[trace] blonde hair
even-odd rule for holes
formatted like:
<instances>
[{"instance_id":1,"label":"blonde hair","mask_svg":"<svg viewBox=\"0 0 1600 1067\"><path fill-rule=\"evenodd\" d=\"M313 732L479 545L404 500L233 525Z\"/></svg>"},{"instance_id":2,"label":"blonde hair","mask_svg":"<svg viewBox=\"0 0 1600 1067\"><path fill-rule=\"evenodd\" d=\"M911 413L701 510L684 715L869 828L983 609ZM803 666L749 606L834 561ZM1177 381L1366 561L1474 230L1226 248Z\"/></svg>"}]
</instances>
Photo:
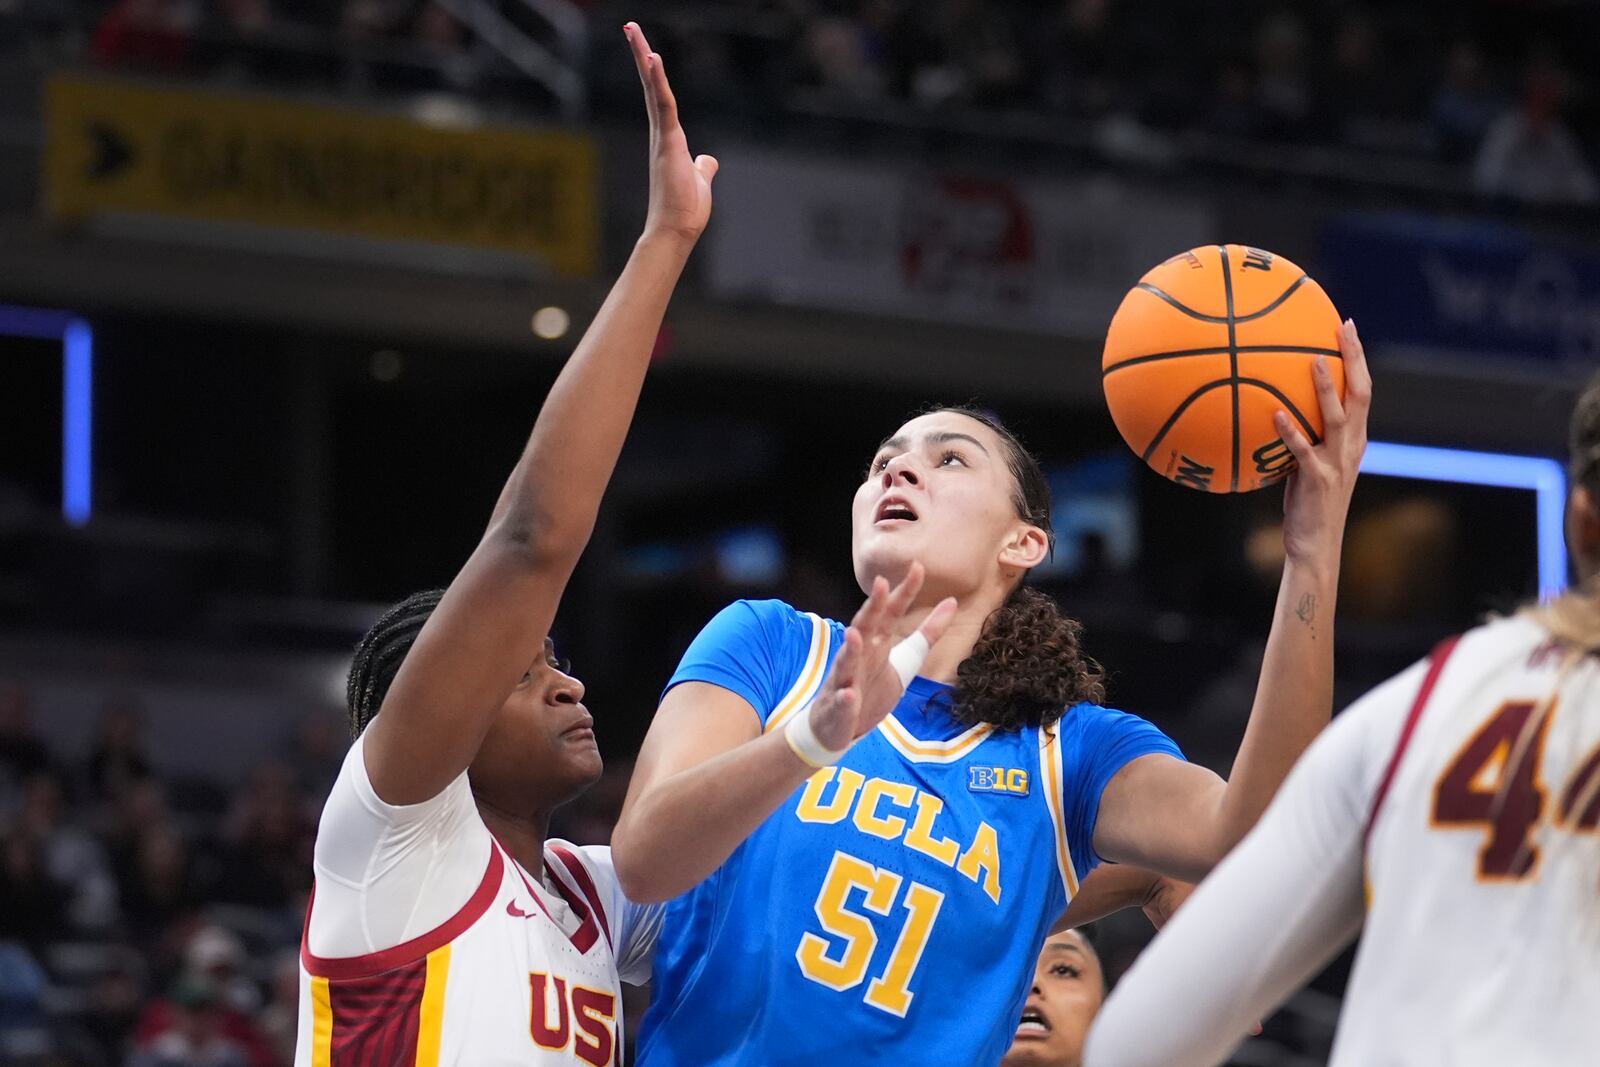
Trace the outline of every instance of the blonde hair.
<instances>
[{"instance_id":1,"label":"blonde hair","mask_svg":"<svg viewBox=\"0 0 1600 1067\"><path fill-rule=\"evenodd\" d=\"M1600 575L1582 575L1577 586L1547 603L1525 607L1522 613L1543 625L1554 637L1580 654L1600 648ZM1574 408L1569 425L1569 481L1574 488L1581 486L1588 490L1591 506L1600 506L1600 374L1595 374L1582 392Z\"/></svg>"},{"instance_id":2,"label":"blonde hair","mask_svg":"<svg viewBox=\"0 0 1600 1067\"><path fill-rule=\"evenodd\" d=\"M1600 649L1600 589L1595 588L1597 583L1591 582L1588 586L1568 591L1546 603L1527 606L1521 612L1542 625L1557 640L1569 646L1578 654Z\"/></svg>"}]
</instances>

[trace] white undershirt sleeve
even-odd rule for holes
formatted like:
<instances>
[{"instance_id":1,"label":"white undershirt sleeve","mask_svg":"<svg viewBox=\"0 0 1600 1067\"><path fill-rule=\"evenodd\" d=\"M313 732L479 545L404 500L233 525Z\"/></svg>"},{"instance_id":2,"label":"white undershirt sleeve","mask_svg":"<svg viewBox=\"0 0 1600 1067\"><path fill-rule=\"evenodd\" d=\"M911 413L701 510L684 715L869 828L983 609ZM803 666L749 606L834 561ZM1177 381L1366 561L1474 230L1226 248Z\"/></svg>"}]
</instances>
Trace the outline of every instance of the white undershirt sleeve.
<instances>
[{"instance_id":1,"label":"white undershirt sleeve","mask_svg":"<svg viewBox=\"0 0 1600 1067\"><path fill-rule=\"evenodd\" d=\"M314 955L331 958L358 956L389 949L439 927L464 906L483 879L492 845L491 835L478 814L465 771L433 798L413 805L390 805L377 796L365 767L364 735L352 745L322 813L314 853L315 897L307 933L308 948Z\"/></svg>"},{"instance_id":2,"label":"white undershirt sleeve","mask_svg":"<svg viewBox=\"0 0 1600 1067\"><path fill-rule=\"evenodd\" d=\"M1259 824L1201 885L1115 988L1092 1028L1085 1047L1084 1067L1197 1067L1221 1063L1251 1029L1353 940L1363 920L1363 834L1373 795L1426 666L1421 663L1383 685L1336 718L1299 761Z\"/></svg>"},{"instance_id":3,"label":"white undershirt sleeve","mask_svg":"<svg viewBox=\"0 0 1600 1067\"><path fill-rule=\"evenodd\" d=\"M650 980L653 964L653 954L660 932L666 904L643 905L633 903L623 893L615 871L610 848L606 846L583 846L580 850L596 881L608 907L612 929L615 933L615 957L620 980L632 985L642 985Z\"/></svg>"}]
</instances>

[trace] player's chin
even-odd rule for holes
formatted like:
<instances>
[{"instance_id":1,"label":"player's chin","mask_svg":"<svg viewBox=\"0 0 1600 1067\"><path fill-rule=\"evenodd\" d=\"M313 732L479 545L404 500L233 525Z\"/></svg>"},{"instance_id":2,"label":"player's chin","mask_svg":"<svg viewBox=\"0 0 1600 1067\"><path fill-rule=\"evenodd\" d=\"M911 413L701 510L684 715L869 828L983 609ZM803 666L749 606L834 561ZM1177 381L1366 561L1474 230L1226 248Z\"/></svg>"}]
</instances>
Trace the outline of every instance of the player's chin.
<instances>
[{"instance_id":1,"label":"player's chin","mask_svg":"<svg viewBox=\"0 0 1600 1067\"><path fill-rule=\"evenodd\" d=\"M1000 1067L1052 1067L1056 1064L1068 1062L1065 1058L1053 1055L1047 1035L1019 1035L1001 1063Z\"/></svg>"},{"instance_id":2,"label":"player's chin","mask_svg":"<svg viewBox=\"0 0 1600 1067\"><path fill-rule=\"evenodd\" d=\"M604 769L604 763L592 731L569 731L559 739L559 750L564 776L582 788L587 788L600 778Z\"/></svg>"},{"instance_id":3,"label":"player's chin","mask_svg":"<svg viewBox=\"0 0 1600 1067\"><path fill-rule=\"evenodd\" d=\"M856 554L858 575L874 576L881 575L897 581L913 560L925 559L925 536L910 523L897 523L868 531L858 544Z\"/></svg>"}]
</instances>

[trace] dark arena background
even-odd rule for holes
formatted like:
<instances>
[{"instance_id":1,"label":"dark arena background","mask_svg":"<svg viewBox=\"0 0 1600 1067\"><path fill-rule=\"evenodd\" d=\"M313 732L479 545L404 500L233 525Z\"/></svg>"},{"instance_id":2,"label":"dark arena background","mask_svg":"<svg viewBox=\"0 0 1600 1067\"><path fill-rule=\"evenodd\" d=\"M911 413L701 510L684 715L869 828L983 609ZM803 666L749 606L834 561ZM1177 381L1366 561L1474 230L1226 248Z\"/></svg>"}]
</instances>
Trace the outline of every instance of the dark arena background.
<instances>
[{"instance_id":1,"label":"dark arena background","mask_svg":"<svg viewBox=\"0 0 1600 1067\"><path fill-rule=\"evenodd\" d=\"M721 158L713 219L670 310L633 432L554 633L587 688L608 772L552 829L577 843L606 841L661 686L700 625L736 596L773 596L844 619L860 600L849 569L849 499L878 440L927 402L974 402L1000 413L1046 461L1060 546L1038 582L1086 624L1086 649L1109 669L1109 703L1147 716L1224 775L1248 713L1282 557L1280 492L1208 496L1157 478L1119 439L1101 396L1100 343L1121 295L1160 259L1199 244L1230 240L1272 250L1307 269L1361 329L1376 380L1370 451L1348 528L1337 630L1340 706L1454 633L1568 581L1561 537L1565 416L1600 355L1600 8L1580 0L1511 3L1054 0L638 0L0 0L0 1064L288 1065L295 1041L296 962L317 814L348 743L343 678L353 644L389 601L449 580L471 549L547 389L623 261L645 217L645 121L620 25L637 18L667 62L692 148ZM1324 1062L1338 1014L1347 955L1242 1046L1235 1064L1305 1067ZM1114 977L1151 934L1136 910L1102 923L1100 947ZM162 1058L162 1035L206 1035L192 1058Z\"/></svg>"}]
</instances>

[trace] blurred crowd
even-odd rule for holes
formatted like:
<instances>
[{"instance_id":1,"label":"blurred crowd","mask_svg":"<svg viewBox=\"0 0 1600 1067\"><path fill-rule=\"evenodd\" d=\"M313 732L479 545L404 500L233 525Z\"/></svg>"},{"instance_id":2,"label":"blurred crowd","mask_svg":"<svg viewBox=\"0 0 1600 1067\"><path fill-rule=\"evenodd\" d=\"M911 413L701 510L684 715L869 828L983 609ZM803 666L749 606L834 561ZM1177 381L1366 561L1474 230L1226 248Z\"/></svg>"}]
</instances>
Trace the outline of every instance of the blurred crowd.
<instances>
[{"instance_id":1,"label":"blurred crowd","mask_svg":"<svg viewBox=\"0 0 1600 1067\"><path fill-rule=\"evenodd\" d=\"M297 949L311 882L311 849L320 808L347 748L343 721L334 710L307 717L284 752L266 754L253 773L239 783L187 780L162 771L160 756L145 736L149 709L132 693L107 698L86 755L69 760L47 746L36 729L30 691L18 681L0 679L0 1063L38 1067L284 1067L292 1062L297 1012ZM566 811L557 832L586 841L607 839L626 784L627 766L620 763L583 803Z\"/></svg>"},{"instance_id":2,"label":"blurred crowd","mask_svg":"<svg viewBox=\"0 0 1600 1067\"><path fill-rule=\"evenodd\" d=\"M632 69L604 29L627 18L640 18L673 64L676 89L706 114L718 108L763 122L797 106L810 114L841 108L869 116L966 111L1044 119L1078 131L1110 155L1156 162L1261 149L1306 148L1443 165L1485 196L1544 203L1592 203L1600 192L1590 155L1600 141L1600 100L1592 72L1600 13L1593 5L1554 2L1386 5L1343 1L1204 0L1196 4L1138 4L1125 0L750 0L651 0L561 0L559 6L588 12L591 28L587 55L529 0L84 0L75 7L88 58L102 65L177 73L239 72L246 78L397 90L445 90L533 109L551 100L529 90L503 43L482 39L475 26L534 45L585 71L598 107L633 105Z\"/></svg>"},{"instance_id":3,"label":"blurred crowd","mask_svg":"<svg viewBox=\"0 0 1600 1067\"><path fill-rule=\"evenodd\" d=\"M796 43L795 80L830 96L869 101L895 99L926 108L957 106L1039 112L1087 124L1099 144L1132 156L1164 158L1186 143L1328 146L1358 152L1430 159L1468 168L1475 188L1486 194L1543 202L1593 202L1598 186L1584 147L1596 142L1590 32L1561 37L1563 30L1589 29L1582 11L1545 19L1549 4L1379 5L1326 0L1303 4L1213 0L1191 5L1132 3L1127 0L946 0L932 4L894 0L793 0L806 15Z\"/></svg>"}]
</instances>

